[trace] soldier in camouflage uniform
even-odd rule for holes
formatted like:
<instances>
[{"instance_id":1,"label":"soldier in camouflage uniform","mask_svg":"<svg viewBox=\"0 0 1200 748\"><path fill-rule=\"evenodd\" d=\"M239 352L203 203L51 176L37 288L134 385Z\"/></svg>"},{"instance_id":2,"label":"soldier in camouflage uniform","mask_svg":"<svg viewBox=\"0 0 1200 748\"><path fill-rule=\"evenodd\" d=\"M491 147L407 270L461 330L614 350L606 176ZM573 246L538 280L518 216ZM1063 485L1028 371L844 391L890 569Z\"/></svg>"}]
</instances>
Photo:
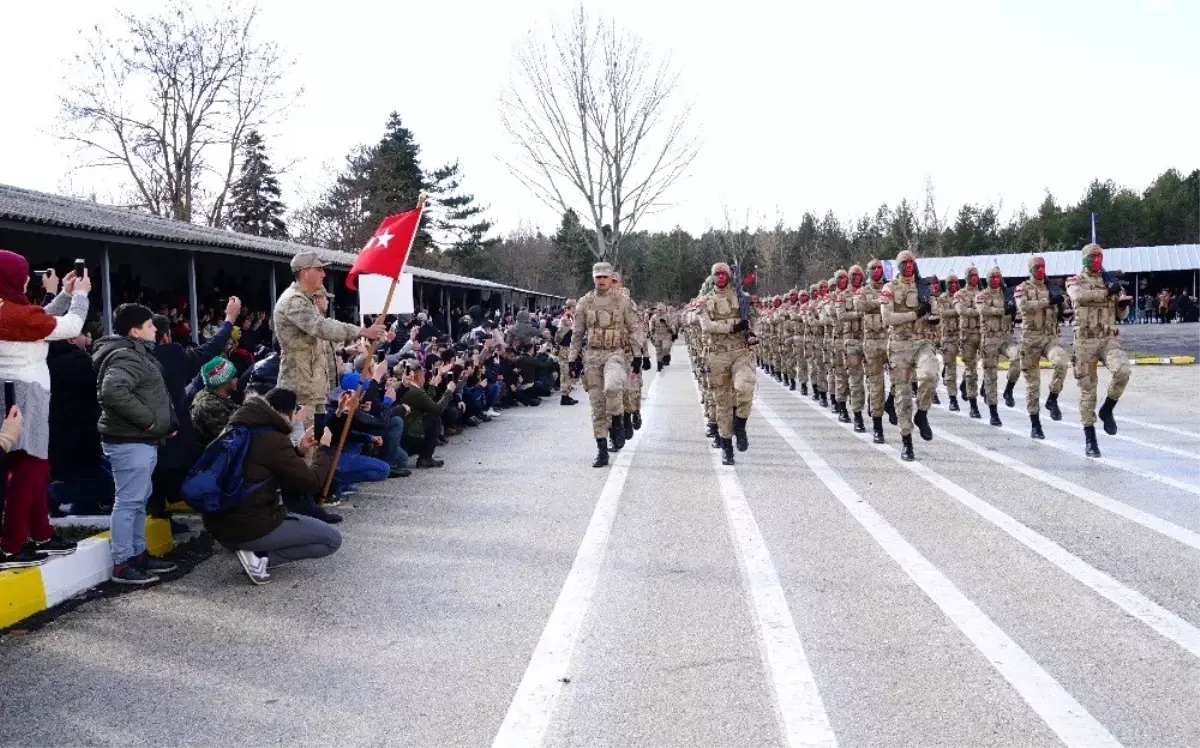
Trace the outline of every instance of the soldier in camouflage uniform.
<instances>
[{"instance_id":1,"label":"soldier in camouflage uniform","mask_svg":"<svg viewBox=\"0 0 1200 748\"><path fill-rule=\"evenodd\" d=\"M627 361L626 350L632 337L635 351L642 347L641 332L636 313L627 298L612 287L613 268L609 263L601 262L593 266L594 289L577 302L569 356L572 377L583 376L591 407L593 434L599 451L592 466L603 467L609 463L609 450L605 437L606 433L612 440L614 452L624 446L624 394L630 374L636 369L641 370L641 360ZM588 345L584 351L585 336Z\"/></svg>"},{"instance_id":2,"label":"soldier in camouflage uniform","mask_svg":"<svg viewBox=\"0 0 1200 748\"><path fill-rule=\"evenodd\" d=\"M821 307L828 288L827 283L823 281L810 287L811 295L806 316L807 327L810 332L810 380L813 390L813 399L820 402L823 407L828 407L827 392L827 378L828 370L826 365L824 341L824 324L821 318Z\"/></svg>"},{"instance_id":3,"label":"soldier in camouflage uniform","mask_svg":"<svg viewBox=\"0 0 1200 748\"><path fill-rule=\"evenodd\" d=\"M716 280L716 290L704 297L699 319L708 345L708 360L713 391L716 400L718 431L725 466L734 464L733 444L732 439L736 437L738 451L749 449L746 425L753 401L756 383L756 375L750 343L751 321L741 319L739 300L731 282L731 270L725 262L713 265L712 274Z\"/></svg>"},{"instance_id":4,"label":"soldier in camouflage uniform","mask_svg":"<svg viewBox=\"0 0 1200 748\"><path fill-rule=\"evenodd\" d=\"M798 301L798 292L792 288L784 298L784 304L781 310L782 323L781 328L781 345L783 352L785 375L784 373L784 382L792 392L796 389L796 367L797 353L795 345L797 322L795 318L795 311Z\"/></svg>"},{"instance_id":5,"label":"soldier in camouflage uniform","mask_svg":"<svg viewBox=\"0 0 1200 748\"><path fill-rule=\"evenodd\" d=\"M1008 380L1004 394L1005 403L1010 407L1015 403L1012 392L1020 373L1019 365L1020 351L1012 337L1012 318L1015 314L1015 307L1010 307L1005 292L1002 272L999 267L993 267L988 274L986 289L977 293L975 297L975 304L980 316L982 342L985 395L990 413L990 424L997 427L1002 425L997 406L998 394L997 374L999 357L1003 356L1009 360Z\"/></svg>"},{"instance_id":6,"label":"soldier in camouflage uniform","mask_svg":"<svg viewBox=\"0 0 1200 748\"><path fill-rule=\"evenodd\" d=\"M960 351L964 367L964 376L958 391L969 406L969 414L971 418L981 418L977 403L978 391L978 356L981 343L980 318L975 302L976 295L981 290L979 274L974 265L968 265L965 272L966 285L954 295L954 307L959 320L959 332Z\"/></svg>"},{"instance_id":7,"label":"soldier in camouflage uniform","mask_svg":"<svg viewBox=\"0 0 1200 748\"><path fill-rule=\"evenodd\" d=\"M642 423L640 412L643 382L642 371L650 368L648 332L649 325L632 299L629 290L623 284L620 273L613 272L613 285L629 302L638 318L638 327L642 331L640 347L633 337L629 339L626 352L631 361L641 362L641 367L632 372L627 383L624 396L624 410L622 421L626 441L631 440L635 432L641 428Z\"/></svg>"},{"instance_id":8,"label":"soldier in camouflage uniform","mask_svg":"<svg viewBox=\"0 0 1200 748\"><path fill-rule=\"evenodd\" d=\"M916 261L912 251L906 250L899 253L896 260L897 274L880 294L883 321L889 328L889 360L893 369L893 389L903 444L900 457L907 462L914 459L911 432L915 424L924 440L932 440L933 436L927 415L932 402L932 393L938 373L937 357L930 342L918 323L932 312L931 303L918 301ZM910 383L915 375L918 385L917 412L913 413Z\"/></svg>"},{"instance_id":9,"label":"soldier in camouflage uniform","mask_svg":"<svg viewBox=\"0 0 1200 748\"><path fill-rule=\"evenodd\" d=\"M1116 321L1127 317L1130 298L1124 294L1119 281L1105 276L1103 268L1103 249L1095 243L1083 247L1081 272L1067 279L1067 292L1075 311L1073 324L1075 329L1074 362L1075 374L1080 391L1079 409L1085 433L1085 455L1099 459L1100 453L1094 427L1096 415L1101 419L1105 433L1115 435L1118 431L1113 411L1127 384L1131 373L1129 359L1118 343ZM1096 404L1098 383L1097 364L1102 361L1112 375L1105 400L1098 413L1094 412Z\"/></svg>"},{"instance_id":10,"label":"soldier in camouflage uniform","mask_svg":"<svg viewBox=\"0 0 1200 748\"><path fill-rule=\"evenodd\" d=\"M1057 397L1063 386L1071 357L1059 343L1058 322L1058 309L1063 300L1060 290L1052 293L1046 283L1044 258L1034 256L1029 260L1030 278L1014 288L1014 295L1021 318L1021 369L1027 383L1027 410L1031 423L1031 438L1044 439L1040 418L1040 387L1041 383L1040 362L1044 355L1053 365L1054 369L1046 406L1053 420L1061 420L1061 412L1057 404Z\"/></svg>"},{"instance_id":11,"label":"soldier in camouflage uniform","mask_svg":"<svg viewBox=\"0 0 1200 748\"><path fill-rule=\"evenodd\" d=\"M576 303L575 299L568 299L566 303L557 328L554 334L554 340L556 347L556 357L559 363L560 371L560 405L573 405L578 403L571 395L576 379L570 375L569 354Z\"/></svg>"},{"instance_id":12,"label":"soldier in camouflage uniform","mask_svg":"<svg viewBox=\"0 0 1200 748\"><path fill-rule=\"evenodd\" d=\"M674 323L669 315L665 304L659 303L650 320L650 333L655 349L657 361L657 371L662 371L663 367L670 365L671 353L671 347L677 334Z\"/></svg>"},{"instance_id":13,"label":"soldier in camouflage uniform","mask_svg":"<svg viewBox=\"0 0 1200 748\"><path fill-rule=\"evenodd\" d=\"M190 415L198 444L203 448L215 441L228 424L229 419L238 406L231 397L236 389L237 371L233 363L224 357L217 356L203 366L200 373L204 387L193 399L190 409Z\"/></svg>"},{"instance_id":14,"label":"soldier in camouflage uniform","mask_svg":"<svg viewBox=\"0 0 1200 748\"><path fill-rule=\"evenodd\" d=\"M960 410L958 399L957 361L960 354L960 319L954 303L955 296L960 289L957 274L951 273L947 277L945 290L937 295L934 305L940 320L941 343L940 350L943 362L942 373L942 381L947 390L949 398L948 410L956 412Z\"/></svg>"},{"instance_id":15,"label":"soldier in camouflage uniform","mask_svg":"<svg viewBox=\"0 0 1200 748\"><path fill-rule=\"evenodd\" d=\"M849 287L839 293L837 315L841 331L850 408L853 412L854 432L865 432L862 411L865 403L864 378L864 362L862 313L855 308L855 297L864 285L865 277L863 269L858 265L853 265L849 272ZM843 402L842 415L847 413ZM842 418L844 423L850 418Z\"/></svg>"},{"instance_id":16,"label":"soldier in camouflage uniform","mask_svg":"<svg viewBox=\"0 0 1200 748\"><path fill-rule=\"evenodd\" d=\"M831 384L834 400L833 409L838 415L839 422L851 423L847 405L849 394L849 386L846 365L843 328L839 312L845 305L845 299L849 286L848 273L843 269L838 269L830 285L825 311L830 337L830 359L832 371Z\"/></svg>"},{"instance_id":17,"label":"soldier in camouflage uniform","mask_svg":"<svg viewBox=\"0 0 1200 748\"><path fill-rule=\"evenodd\" d=\"M861 315L863 331L863 350L870 414L873 424L873 443L881 444L885 442L882 424L885 399L885 369L888 357L887 342L887 329L883 322L881 306L881 294L885 285L883 263L877 259L872 259L867 266L868 282L855 292L854 301L855 310Z\"/></svg>"},{"instance_id":18,"label":"soldier in camouflage uniform","mask_svg":"<svg viewBox=\"0 0 1200 748\"><path fill-rule=\"evenodd\" d=\"M808 395L809 363L808 359L810 345L807 324L806 307L809 302L809 293L802 289L797 293L797 298L790 313L792 324L792 341L795 365L795 376L799 378L799 386L801 395Z\"/></svg>"}]
</instances>

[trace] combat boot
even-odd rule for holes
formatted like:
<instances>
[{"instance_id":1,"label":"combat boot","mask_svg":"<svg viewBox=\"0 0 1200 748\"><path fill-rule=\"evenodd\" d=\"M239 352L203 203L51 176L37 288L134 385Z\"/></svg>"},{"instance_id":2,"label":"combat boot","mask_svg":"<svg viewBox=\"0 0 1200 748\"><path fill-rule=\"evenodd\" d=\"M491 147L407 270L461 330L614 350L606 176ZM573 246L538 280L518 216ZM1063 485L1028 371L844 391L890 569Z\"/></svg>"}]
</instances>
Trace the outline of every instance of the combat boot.
<instances>
[{"instance_id":1,"label":"combat boot","mask_svg":"<svg viewBox=\"0 0 1200 748\"><path fill-rule=\"evenodd\" d=\"M932 394L932 398L931 403L934 405L940 405L941 403L939 396L935 388Z\"/></svg>"},{"instance_id":2,"label":"combat boot","mask_svg":"<svg viewBox=\"0 0 1200 748\"><path fill-rule=\"evenodd\" d=\"M623 447L625 442L623 416L619 415L611 416L609 435L612 442L612 446L611 451L617 452Z\"/></svg>"},{"instance_id":3,"label":"combat boot","mask_svg":"<svg viewBox=\"0 0 1200 748\"><path fill-rule=\"evenodd\" d=\"M706 426L705 436L708 438L712 438L717 436L718 432L718 428L716 422L709 422Z\"/></svg>"},{"instance_id":4,"label":"combat boot","mask_svg":"<svg viewBox=\"0 0 1200 748\"><path fill-rule=\"evenodd\" d=\"M714 433L710 446L718 449L722 447L722 439L719 435L719 433Z\"/></svg>"},{"instance_id":5,"label":"combat boot","mask_svg":"<svg viewBox=\"0 0 1200 748\"><path fill-rule=\"evenodd\" d=\"M876 444L881 444L885 443L882 421L882 417L872 417L873 425L873 442Z\"/></svg>"},{"instance_id":6,"label":"combat boot","mask_svg":"<svg viewBox=\"0 0 1200 748\"><path fill-rule=\"evenodd\" d=\"M818 395L819 401L822 407L828 407L827 392L821 391Z\"/></svg>"},{"instance_id":7,"label":"combat boot","mask_svg":"<svg viewBox=\"0 0 1200 748\"><path fill-rule=\"evenodd\" d=\"M642 424L642 420L640 415L640 411L634 411L631 419L632 425L634 430L640 430Z\"/></svg>"},{"instance_id":8,"label":"combat boot","mask_svg":"<svg viewBox=\"0 0 1200 748\"><path fill-rule=\"evenodd\" d=\"M1015 384L1015 382L1009 381L1003 393L1003 399L1006 407L1012 408L1015 404L1015 399L1013 395Z\"/></svg>"},{"instance_id":9,"label":"combat boot","mask_svg":"<svg viewBox=\"0 0 1200 748\"><path fill-rule=\"evenodd\" d=\"M911 433L907 435L902 435L902 446L900 456L903 461L912 461L915 459L913 449L912 438Z\"/></svg>"},{"instance_id":10,"label":"combat boot","mask_svg":"<svg viewBox=\"0 0 1200 748\"><path fill-rule=\"evenodd\" d=\"M839 401L838 406L838 421L842 423L851 423L851 418L848 412L846 401Z\"/></svg>"},{"instance_id":11,"label":"combat boot","mask_svg":"<svg viewBox=\"0 0 1200 748\"><path fill-rule=\"evenodd\" d=\"M968 398L969 412L969 417L976 419L980 419L981 417L977 402L977 398Z\"/></svg>"},{"instance_id":12,"label":"combat boot","mask_svg":"<svg viewBox=\"0 0 1200 748\"><path fill-rule=\"evenodd\" d=\"M1031 428L1031 438L1039 440L1043 440L1045 437L1042 428L1039 414L1030 414Z\"/></svg>"},{"instance_id":13,"label":"combat boot","mask_svg":"<svg viewBox=\"0 0 1200 748\"><path fill-rule=\"evenodd\" d=\"M968 399L966 394L965 377L959 384L959 388L958 389L961 397L964 401Z\"/></svg>"},{"instance_id":14,"label":"combat boot","mask_svg":"<svg viewBox=\"0 0 1200 748\"><path fill-rule=\"evenodd\" d=\"M1094 426L1084 426L1085 442L1085 455L1090 458L1098 458L1102 457L1098 444Z\"/></svg>"},{"instance_id":15,"label":"combat boot","mask_svg":"<svg viewBox=\"0 0 1200 748\"><path fill-rule=\"evenodd\" d=\"M747 451L749 445L747 432L746 429L747 419L734 416L734 421L733 430L736 441L737 450L741 452Z\"/></svg>"},{"instance_id":16,"label":"combat boot","mask_svg":"<svg viewBox=\"0 0 1200 748\"><path fill-rule=\"evenodd\" d=\"M670 365L671 361L671 356L672 355L668 354L664 356L663 362L663 366L665 367Z\"/></svg>"},{"instance_id":17,"label":"combat boot","mask_svg":"<svg viewBox=\"0 0 1200 748\"><path fill-rule=\"evenodd\" d=\"M1061 422L1062 416L1061 410L1057 402L1058 397L1058 393L1050 392L1045 403L1045 407L1049 413L1052 420Z\"/></svg>"},{"instance_id":18,"label":"combat boot","mask_svg":"<svg viewBox=\"0 0 1200 748\"><path fill-rule=\"evenodd\" d=\"M921 438L925 441L931 441L933 438L933 433L928 421L928 412L925 410L917 409L914 415L913 420L914 425L918 428Z\"/></svg>"},{"instance_id":19,"label":"combat boot","mask_svg":"<svg viewBox=\"0 0 1200 748\"><path fill-rule=\"evenodd\" d=\"M568 395L562 395L560 399L560 405L573 405L579 402Z\"/></svg>"},{"instance_id":20,"label":"combat boot","mask_svg":"<svg viewBox=\"0 0 1200 748\"><path fill-rule=\"evenodd\" d=\"M1003 425L998 412L998 406L989 404L988 406L990 414L990 425L998 427Z\"/></svg>"},{"instance_id":21,"label":"combat boot","mask_svg":"<svg viewBox=\"0 0 1200 748\"><path fill-rule=\"evenodd\" d=\"M733 444L732 439L728 438L721 439L722 459L722 464L725 465L730 466L735 464L734 459Z\"/></svg>"},{"instance_id":22,"label":"combat boot","mask_svg":"<svg viewBox=\"0 0 1200 748\"><path fill-rule=\"evenodd\" d=\"M918 383L914 381L910 383L910 387L914 398L918 396L919 387L918 389Z\"/></svg>"},{"instance_id":23,"label":"combat boot","mask_svg":"<svg viewBox=\"0 0 1200 748\"><path fill-rule=\"evenodd\" d=\"M801 380L800 385L800 391L802 396L806 396L809 394L808 391L807 382Z\"/></svg>"},{"instance_id":24,"label":"combat boot","mask_svg":"<svg viewBox=\"0 0 1200 748\"><path fill-rule=\"evenodd\" d=\"M625 442L633 439L635 430L632 421L632 413L625 413L622 417L622 425Z\"/></svg>"},{"instance_id":25,"label":"combat boot","mask_svg":"<svg viewBox=\"0 0 1200 748\"><path fill-rule=\"evenodd\" d=\"M1109 435L1116 435L1118 432L1117 424L1113 415L1113 410L1118 401L1111 398L1106 398L1102 406L1096 415L1102 420L1104 432Z\"/></svg>"},{"instance_id":26,"label":"combat boot","mask_svg":"<svg viewBox=\"0 0 1200 748\"><path fill-rule=\"evenodd\" d=\"M954 395L949 395L949 401L948 410L952 412L959 412L960 408L957 397Z\"/></svg>"},{"instance_id":27,"label":"combat boot","mask_svg":"<svg viewBox=\"0 0 1200 748\"><path fill-rule=\"evenodd\" d=\"M783 381L783 375L782 371L777 368L775 368L774 372L774 376L777 381Z\"/></svg>"},{"instance_id":28,"label":"combat boot","mask_svg":"<svg viewBox=\"0 0 1200 748\"><path fill-rule=\"evenodd\" d=\"M596 468L607 466L609 463L609 454L607 440L602 437L596 439L598 452L592 466Z\"/></svg>"},{"instance_id":29,"label":"combat boot","mask_svg":"<svg viewBox=\"0 0 1200 748\"><path fill-rule=\"evenodd\" d=\"M819 402L820 398L820 393L819 389L815 383L812 388L812 400Z\"/></svg>"},{"instance_id":30,"label":"combat boot","mask_svg":"<svg viewBox=\"0 0 1200 748\"><path fill-rule=\"evenodd\" d=\"M661 372L662 371L664 366L664 362L662 358L657 359L657 372Z\"/></svg>"},{"instance_id":31,"label":"combat boot","mask_svg":"<svg viewBox=\"0 0 1200 748\"><path fill-rule=\"evenodd\" d=\"M861 411L854 411L854 423L853 430L857 433L863 433L866 431Z\"/></svg>"},{"instance_id":32,"label":"combat boot","mask_svg":"<svg viewBox=\"0 0 1200 748\"><path fill-rule=\"evenodd\" d=\"M894 395L890 392L884 404L884 410L888 417L890 424L894 426L898 424L898 417L895 408Z\"/></svg>"},{"instance_id":33,"label":"combat boot","mask_svg":"<svg viewBox=\"0 0 1200 748\"><path fill-rule=\"evenodd\" d=\"M795 391L797 387L796 384L796 380L794 376L789 376L789 391Z\"/></svg>"}]
</instances>

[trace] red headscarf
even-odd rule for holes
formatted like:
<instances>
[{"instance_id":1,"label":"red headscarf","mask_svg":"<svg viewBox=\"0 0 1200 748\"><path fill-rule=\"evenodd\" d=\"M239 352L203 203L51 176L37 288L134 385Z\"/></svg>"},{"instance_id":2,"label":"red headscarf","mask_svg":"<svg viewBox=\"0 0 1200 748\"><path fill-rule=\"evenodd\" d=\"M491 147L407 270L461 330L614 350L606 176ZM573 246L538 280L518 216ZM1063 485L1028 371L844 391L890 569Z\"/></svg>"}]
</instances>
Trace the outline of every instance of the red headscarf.
<instances>
[{"instance_id":1,"label":"red headscarf","mask_svg":"<svg viewBox=\"0 0 1200 748\"><path fill-rule=\"evenodd\" d=\"M0 250L0 340L22 342L30 342L42 340L52 333L56 325L56 319L47 313L39 306L30 304L24 289L29 276L29 263L23 256L6 250Z\"/></svg>"}]
</instances>

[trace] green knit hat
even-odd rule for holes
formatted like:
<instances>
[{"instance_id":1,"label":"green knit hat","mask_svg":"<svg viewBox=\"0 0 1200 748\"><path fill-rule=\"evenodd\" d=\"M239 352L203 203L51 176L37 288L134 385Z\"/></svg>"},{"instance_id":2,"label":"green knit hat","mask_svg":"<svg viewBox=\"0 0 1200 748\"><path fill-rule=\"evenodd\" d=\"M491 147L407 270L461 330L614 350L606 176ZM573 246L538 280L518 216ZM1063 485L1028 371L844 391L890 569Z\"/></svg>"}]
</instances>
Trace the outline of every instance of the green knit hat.
<instances>
[{"instance_id":1,"label":"green knit hat","mask_svg":"<svg viewBox=\"0 0 1200 748\"><path fill-rule=\"evenodd\" d=\"M207 388L216 389L226 384L236 378L237 374L236 368L231 361L221 356L217 356L204 365L201 370L202 381Z\"/></svg>"}]
</instances>

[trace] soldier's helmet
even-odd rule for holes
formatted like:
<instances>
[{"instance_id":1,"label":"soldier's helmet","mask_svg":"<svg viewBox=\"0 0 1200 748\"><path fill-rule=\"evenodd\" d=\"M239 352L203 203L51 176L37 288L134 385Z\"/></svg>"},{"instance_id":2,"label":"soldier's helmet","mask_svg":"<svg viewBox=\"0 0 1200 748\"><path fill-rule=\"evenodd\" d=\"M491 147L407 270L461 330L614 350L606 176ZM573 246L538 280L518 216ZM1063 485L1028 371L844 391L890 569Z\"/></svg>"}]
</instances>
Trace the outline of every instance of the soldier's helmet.
<instances>
[{"instance_id":1,"label":"soldier's helmet","mask_svg":"<svg viewBox=\"0 0 1200 748\"><path fill-rule=\"evenodd\" d=\"M989 281L992 276L999 276L1003 279L1002 270L997 266L993 266L988 272Z\"/></svg>"},{"instance_id":2,"label":"soldier's helmet","mask_svg":"<svg viewBox=\"0 0 1200 748\"><path fill-rule=\"evenodd\" d=\"M977 267L973 264L968 264L965 269L964 277L969 279L973 273L977 276L979 275Z\"/></svg>"},{"instance_id":3,"label":"soldier's helmet","mask_svg":"<svg viewBox=\"0 0 1200 748\"><path fill-rule=\"evenodd\" d=\"M799 292L796 288L792 288L787 294L788 298L791 303L795 303L799 297Z\"/></svg>"},{"instance_id":4,"label":"soldier's helmet","mask_svg":"<svg viewBox=\"0 0 1200 748\"><path fill-rule=\"evenodd\" d=\"M606 262L598 262L593 265L592 274L593 278L602 277L613 277L613 269L611 264Z\"/></svg>"},{"instance_id":5,"label":"soldier's helmet","mask_svg":"<svg viewBox=\"0 0 1200 748\"><path fill-rule=\"evenodd\" d=\"M576 299L568 299L565 304L565 308L570 309L575 308L576 304Z\"/></svg>"},{"instance_id":6,"label":"soldier's helmet","mask_svg":"<svg viewBox=\"0 0 1200 748\"><path fill-rule=\"evenodd\" d=\"M810 295L815 295L819 292L819 287L817 283L811 283L809 289Z\"/></svg>"},{"instance_id":7,"label":"soldier's helmet","mask_svg":"<svg viewBox=\"0 0 1200 748\"><path fill-rule=\"evenodd\" d=\"M1089 243L1083 247L1082 252L1083 256L1085 257L1097 254L1102 254L1103 250L1101 246L1095 243Z\"/></svg>"},{"instance_id":8,"label":"soldier's helmet","mask_svg":"<svg viewBox=\"0 0 1200 748\"><path fill-rule=\"evenodd\" d=\"M821 288L828 288L829 283L830 282L826 280L822 280L817 283L818 290Z\"/></svg>"},{"instance_id":9,"label":"soldier's helmet","mask_svg":"<svg viewBox=\"0 0 1200 748\"><path fill-rule=\"evenodd\" d=\"M854 276L857 274L862 278L864 283L866 280L866 276L862 267L857 264L853 264L850 268L848 272L852 284Z\"/></svg>"},{"instance_id":10,"label":"soldier's helmet","mask_svg":"<svg viewBox=\"0 0 1200 748\"><path fill-rule=\"evenodd\" d=\"M873 277L875 268L878 267L882 268L883 264L881 260L877 258L873 258L868 262L867 267L867 277L869 281Z\"/></svg>"},{"instance_id":11,"label":"soldier's helmet","mask_svg":"<svg viewBox=\"0 0 1200 748\"><path fill-rule=\"evenodd\" d=\"M710 272L712 276L716 276L719 273L723 273L729 276L732 276L732 272L730 266L724 262L717 262L712 267Z\"/></svg>"},{"instance_id":12,"label":"soldier's helmet","mask_svg":"<svg viewBox=\"0 0 1200 748\"><path fill-rule=\"evenodd\" d=\"M904 263L911 260L915 262L916 258L914 253L909 249L905 249L898 253L896 260L896 265L900 266Z\"/></svg>"},{"instance_id":13,"label":"soldier's helmet","mask_svg":"<svg viewBox=\"0 0 1200 748\"><path fill-rule=\"evenodd\" d=\"M849 280L849 276L847 270L840 268L836 270L834 277L834 287L840 287L842 278L846 278L848 284Z\"/></svg>"},{"instance_id":14,"label":"soldier's helmet","mask_svg":"<svg viewBox=\"0 0 1200 748\"><path fill-rule=\"evenodd\" d=\"M952 283L958 284L960 278L954 273L952 272L947 275L945 288L948 293Z\"/></svg>"},{"instance_id":15,"label":"soldier's helmet","mask_svg":"<svg viewBox=\"0 0 1200 748\"><path fill-rule=\"evenodd\" d=\"M614 271L610 274L611 279L614 283L621 284L622 280L621 276L619 272Z\"/></svg>"},{"instance_id":16,"label":"soldier's helmet","mask_svg":"<svg viewBox=\"0 0 1200 748\"><path fill-rule=\"evenodd\" d=\"M1031 256L1028 262L1028 269L1031 275L1034 273L1035 269L1038 265L1045 266L1045 261L1043 257L1034 255L1036 256Z\"/></svg>"},{"instance_id":17,"label":"soldier's helmet","mask_svg":"<svg viewBox=\"0 0 1200 748\"><path fill-rule=\"evenodd\" d=\"M802 288L799 290L799 294L801 303L807 303L810 297L810 291Z\"/></svg>"}]
</instances>

